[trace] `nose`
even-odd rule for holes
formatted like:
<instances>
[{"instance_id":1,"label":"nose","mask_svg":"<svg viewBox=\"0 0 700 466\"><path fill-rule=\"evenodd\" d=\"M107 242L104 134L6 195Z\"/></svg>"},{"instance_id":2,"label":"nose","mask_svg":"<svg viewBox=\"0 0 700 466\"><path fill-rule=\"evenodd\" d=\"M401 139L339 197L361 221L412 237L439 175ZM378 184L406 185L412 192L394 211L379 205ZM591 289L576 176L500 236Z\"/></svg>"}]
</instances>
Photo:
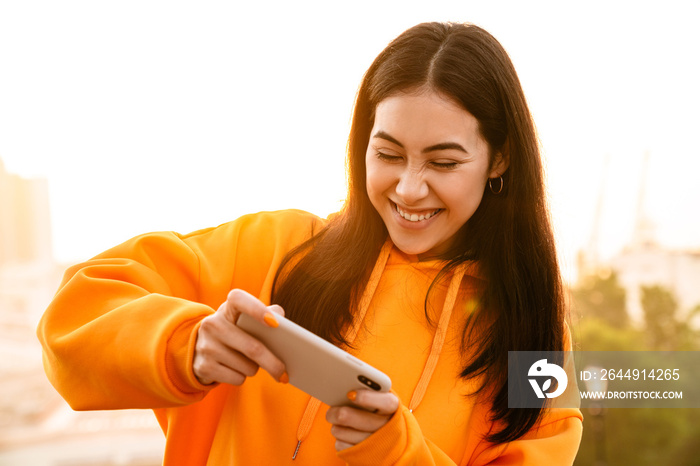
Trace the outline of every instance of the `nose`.
<instances>
[{"instance_id":1,"label":"nose","mask_svg":"<svg viewBox=\"0 0 700 466\"><path fill-rule=\"evenodd\" d=\"M396 186L395 191L405 205L410 206L415 204L422 199L428 196L429 192L429 187L421 172L414 169L408 168L403 171Z\"/></svg>"}]
</instances>

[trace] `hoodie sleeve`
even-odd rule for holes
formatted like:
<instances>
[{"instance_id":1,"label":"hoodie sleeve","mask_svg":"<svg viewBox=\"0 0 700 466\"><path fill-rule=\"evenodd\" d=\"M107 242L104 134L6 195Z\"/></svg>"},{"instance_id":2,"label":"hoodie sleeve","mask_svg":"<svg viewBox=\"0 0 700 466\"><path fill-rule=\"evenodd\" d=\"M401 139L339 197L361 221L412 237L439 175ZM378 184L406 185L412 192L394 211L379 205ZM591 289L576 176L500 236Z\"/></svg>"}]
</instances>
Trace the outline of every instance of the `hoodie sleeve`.
<instances>
[{"instance_id":1,"label":"hoodie sleeve","mask_svg":"<svg viewBox=\"0 0 700 466\"><path fill-rule=\"evenodd\" d=\"M479 465L525 465L530 466L550 464L555 465L573 465L578 450L582 433L582 417L578 409L570 409L560 408L547 416L539 426L520 438L503 446L493 447L485 452L483 458L469 464ZM498 453L495 459L488 459L497 449Z\"/></svg>"},{"instance_id":2,"label":"hoodie sleeve","mask_svg":"<svg viewBox=\"0 0 700 466\"><path fill-rule=\"evenodd\" d=\"M361 465L382 464L399 466L408 465L459 465L479 466L490 465L537 466L545 464L560 465L573 464L579 445L582 429L580 412L576 409L559 409L558 413L516 441L501 445L488 447L475 454L466 454L462 461L451 458L432 442L423 436L418 422L405 406L402 406L387 424L374 434L364 441L338 453L339 457L349 465Z\"/></svg>"},{"instance_id":3,"label":"hoodie sleeve","mask_svg":"<svg viewBox=\"0 0 700 466\"><path fill-rule=\"evenodd\" d=\"M543 464L564 465L572 465L577 454L582 436L583 417L580 408L580 397L576 381L576 373L574 365L572 336L569 327L566 323L564 329L564 368L570 382L565 392L554 400L552 407L546 411L538 424L521 438L503 445L487 447L482 454L478 456L475 462L469 464L508 465L539 465Z\"/></svg>"},{"instance_id":4,"label":"hoodie sleeve","mask_svg":"<svg viewBox=\"0 0 700 466\"><path fill-rule=\"evenodd\" d=\"M494 427L489 418L488 404L477 403L474 407L471 435L465 441L466 447L462 459L451 458L429 439L424 436L414 415L403 405L386 425L362 442L339 453L339 457L349 465L385 464L390 465L452 465L475 466L497 465L526 466L554 465L561 466L573 464L577 454L582 435L582 415L579 408L553 408L546 411L538 424L517 440L497 445L487 442L484 438ZM571 383L560 399L560 406L578 406L580 401L577 385ZM576 380L572 357L567 357L565 368L571 380ZM565 327L565 350L572 351L570 331Z\"/></svg>"},{"instance_id":5,"label":"hoodie sleeve","mask_svg":"<svg viewBox=\"0 0 700 466\"><path fill-rule=\"evenodd\" d=\"M308 238L320 220L300 210L249 215L219 227L198 231L188 235L164 232L141 235L67 270L60 288L40 321L37 333L42 344L44 366L49 380L74 409L156 408L188 404L200 400L210 387L199 384L192 370L194 347L200 322L224 301L231 288L240 288L268 302L275 273L282 259L291 248Z\"/></svg>"},{"instance_id":6,"label":"hoodie sleeve","mask_svg":"<svg viewBox=\"0 0 700 466\"><path fill-rule=\"evenodd\" d=\"M362 442L339 452L338 456L349 465L372 465L376 464L389 465L453 465L457 464L429 440L424 437L417 421L405 406L401 405L390 421L379 430Z\"/></svg>"}]
</instances>

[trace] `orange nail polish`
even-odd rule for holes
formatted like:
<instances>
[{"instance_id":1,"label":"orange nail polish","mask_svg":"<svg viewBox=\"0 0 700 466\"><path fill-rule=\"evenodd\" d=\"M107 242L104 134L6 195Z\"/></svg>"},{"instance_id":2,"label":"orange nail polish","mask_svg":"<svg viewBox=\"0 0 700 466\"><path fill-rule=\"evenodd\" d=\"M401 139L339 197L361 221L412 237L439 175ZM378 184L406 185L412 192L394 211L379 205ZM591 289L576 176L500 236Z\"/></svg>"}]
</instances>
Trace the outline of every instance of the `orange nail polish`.
<instances>
[{"instance_id":1,"label":"orange nail polish","mask_svg":"<svg viewBox=\"0 0 700 466\"><path fill-rule=\"evenodd\" d=\"M286 384L289 382L289 378L287 372L285 372L280 376L279 381L280 383Z\"/></svg>"},{"instance_id":2,"label":"orange nail polish","mask_svg":"<svg viewBox=\"0 0 700 466\"><path fill-rule=\"evenodd\" d=\"M277 328L279 325L278 321L276 319L273 315L274 314L267 312L264 316L264 320L267 325L273 328Z\"/></svg>"},{"instance_id":3,"label":"orange nail polish","mask_svg":"<svg viewBox=\"0 0 700 466\"><path fill-rule=\"evenodd\" d=\"M354 390L353 390L347 393L348 400L349 398L351 401L355 401L357 394L358 393Z\"/></svg>"}]
</instances>

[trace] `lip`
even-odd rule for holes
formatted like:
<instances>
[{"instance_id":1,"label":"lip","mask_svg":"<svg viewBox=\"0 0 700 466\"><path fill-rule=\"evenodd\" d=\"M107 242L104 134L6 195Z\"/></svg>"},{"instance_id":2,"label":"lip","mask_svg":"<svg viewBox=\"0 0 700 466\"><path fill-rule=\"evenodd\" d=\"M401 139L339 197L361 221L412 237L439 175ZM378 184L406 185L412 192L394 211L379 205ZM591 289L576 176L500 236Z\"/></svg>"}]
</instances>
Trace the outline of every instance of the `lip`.
<instances>
[{"instance_id":1,"label":"lip","mask_svg":"<svg viewBox=\"0 0 700 466\"><path fill-rule=\"evenodd\" d=\"M440 208L439 211L428 219L414 222L407 220L398 213L397 208L397 204L389 199L390 206L394 216L398 224L405 229L418 230L427 228L443 213L444 209ZM421 212L439 210L437 209L421 209L419 210L415 210ZM413 210L401 208L405 212L410 212Z\"/></svg>"}]
</instances>

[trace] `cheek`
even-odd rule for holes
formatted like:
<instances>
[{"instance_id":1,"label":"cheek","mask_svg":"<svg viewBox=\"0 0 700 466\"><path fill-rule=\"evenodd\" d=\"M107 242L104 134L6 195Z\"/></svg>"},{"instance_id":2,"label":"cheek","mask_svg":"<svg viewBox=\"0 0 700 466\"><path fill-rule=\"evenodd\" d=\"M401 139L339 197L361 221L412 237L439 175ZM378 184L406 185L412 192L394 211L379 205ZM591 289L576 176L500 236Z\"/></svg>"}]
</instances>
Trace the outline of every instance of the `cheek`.
<instances>
[{"instance_id":1,"label":"cheek","mask_svg":"<svg viewBox=\"0 0 700 466\"><path fill-rule=\"evenodd\" d=\"M444 200L448 200L453 209L457 211L461 220L465 221L470 218L481 202L484 192L485 184L478 181L471 180L471 182L465 183L456 183L452 184L444 183L443 186L449 188L444 191ZM459 185L461 188L453 189Z\"/></svg>"},{"instance_id":2,"label":"cheek","mask_svg":"<svg viewBox=\"0 0 700 466\"><path fill-rule=\"evenodd\" d=\"M375 164L368 162L366 166L366 180L367 190L370 197L378 196L386 190L388 183L386 174Z\"/></svg>"},{"instance_id":3,"label":"cheek","mask_svg":"<svg viewBox=\"0 0 700 466\"><path fill-rule=\"evenodd\" d=\"M375 179L374 181L375 175L374 170L371 164L367 160L366 162L365 168L366 172L365 181L368 194L371 198L374 192L375 188Z\"/></svg>"}]
</instances>

